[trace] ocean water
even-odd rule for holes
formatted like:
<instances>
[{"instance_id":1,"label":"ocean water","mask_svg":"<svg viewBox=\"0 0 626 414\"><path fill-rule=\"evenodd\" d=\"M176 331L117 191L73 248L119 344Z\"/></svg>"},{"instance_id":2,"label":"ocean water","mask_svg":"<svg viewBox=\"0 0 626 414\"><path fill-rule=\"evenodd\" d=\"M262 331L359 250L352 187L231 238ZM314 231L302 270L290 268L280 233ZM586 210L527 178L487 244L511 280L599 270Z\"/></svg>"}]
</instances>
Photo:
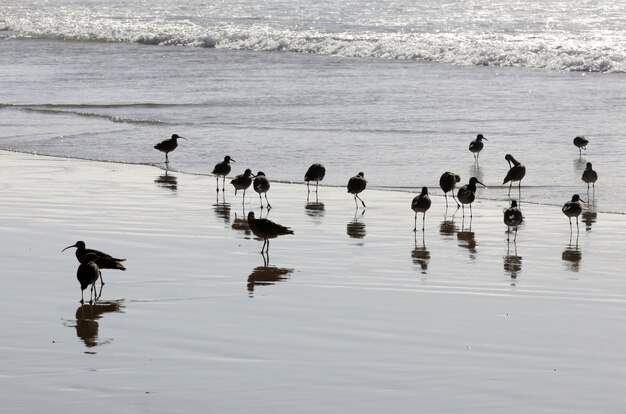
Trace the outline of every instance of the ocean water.
<instances>
[{"instance_id":1,"label":"ocean water","mask_svg":"<svg viewBox=\"0 0 626 414\"><path fill-rule=\"evenodd\" d=\"M271 180L300 182L309 164L319 161L327 166L326 185L342 186L355 173L364 171L370 187L412 192L424 185L439 196L438 179L443 171L455 171L465 183L475 174L489 187L479 192L480 198L507 199L507 189L500 186L509 166L503 156L509 152L528 167L522 190L523 201L560 206L577 192L587 199L587 188L580 178L586 162L592 162L600 177L589 207L600 212L625 213L626 197L618 184L626 178L621 162L626 152L626 4L607 1L524 2L520 1L408 2L359 1L340 4L334 2L170 1L115 2L105 1L57 1L26 4L8 0L0 4L0 149L165 167L163 154L151 147L174 133L187 137L171 155L170 169L205 175L227 154L234 158L233 175L247 168L264 171ZM488 139L477 166L466 146L479 132ZM581 158L571 139L584 134L591 142Z\"/></svg>"}]
</instances>

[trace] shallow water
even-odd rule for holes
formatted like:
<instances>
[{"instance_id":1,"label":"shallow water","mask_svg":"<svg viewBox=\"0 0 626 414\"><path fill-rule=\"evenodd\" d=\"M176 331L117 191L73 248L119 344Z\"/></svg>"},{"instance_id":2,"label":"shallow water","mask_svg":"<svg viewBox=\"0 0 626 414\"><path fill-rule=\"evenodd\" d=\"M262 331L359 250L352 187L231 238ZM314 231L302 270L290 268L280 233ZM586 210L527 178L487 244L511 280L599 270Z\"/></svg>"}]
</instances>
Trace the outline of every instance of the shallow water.
<instances>
[{"instance_id":1,"label":"shallow water","mask_svg":"<svg viewBox=\"0 0 626 414\"><path fill-rule=\"evenodd\" d=\"M317 201L306 202L306 189L300 185L274 184L268 198L274 207L268 218L292 227L296 234L271 241L268 265L259 252L262 244L246 231L241 197L215 195L212 178L170 172L165 186L159 169L0 153L4 195L0 215L4 277L0 301L9 311L0 313L0 347L5 357L0 373L4 407L14 413L89 408L92 412L250 411L303 412L380 412L383 408L406 413L418 405L428 412L554 412L616 411L625 403L621 396L626 292L620 255L626 224L621 216L599 213L573 239L559 207L523 205L526 218L515 243L507 243L501 214L506 202L476 201L471 222L437 202L426 216L426 233L415 238L409 194L367 190L362 195L369 209L355 213L352 198L341 189L322 187ZM60 249L81 238L90 246L127 258L127 272L107 271L99 306L80 305L74 254ZM261 214L256 197L249 195L245 210Z\"/></svg>"}]
</instances>

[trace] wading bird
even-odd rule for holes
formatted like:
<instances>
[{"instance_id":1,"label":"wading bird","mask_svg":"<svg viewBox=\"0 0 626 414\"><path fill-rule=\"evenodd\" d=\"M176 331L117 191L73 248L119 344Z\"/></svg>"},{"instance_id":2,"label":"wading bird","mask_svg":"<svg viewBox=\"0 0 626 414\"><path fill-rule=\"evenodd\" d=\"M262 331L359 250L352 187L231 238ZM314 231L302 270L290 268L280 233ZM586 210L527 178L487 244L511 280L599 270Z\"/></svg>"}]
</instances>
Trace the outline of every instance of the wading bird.
<instances>
[{"instance_id":1,"label":"wading bird","mask_svg":"<svg viewBox=\"0 0 626 414\"><path fill-rule=\"evenodd\" d=\"M589 141L583 136L577 136L573 139L573 143L579 150L579 156L582 157L582 149L586 149L586 147Z\"/></svg>"},{"instance_id":2,"label":"wading bird","mask_svg":"<svg viewBox=\"0 0 626 414\"><path fill-rule=\"evenodd\" d=\"M587 183L588 188L587 193L588 195L589 193L589 184L591 183L593 186L593 194L595 194L595 182L597 181L598 177L597 173L592 168L592 164L589 162L587 162L585 171L583 173L581 178L583 182Z\"/></svg>"},{"instance_id":3,"label":"wading bird","mask_svg":"<svg viewBox=\"0 0 626 414\"><path fill-rule=\"evenodd\" d=\"M484 147L484 143L482 142L483 140L488 141L482 134L478 134L475 140L471 141L469 145L469 151L473 153L474 154L475 162L478 163L479 154L480 152Z\"/></svg>"},{"instance_id":4,"label":"wading bird","mask_svg":"<svg viewBox=\"0 0 626 414\"><path fill-rule=\"evenodd\" d=\"M267 193L270 188L270 183L266 176L264 172L259 171L254 179L253 184L253 188L259 195L261 205L261 209L263 209L263 206L261 194L264 194L266 201L268 210L272 208L267 198Z\"/></svg>"},{"instance_id":5,"label":"wading bird","mask_svg":"<svg viewBox=\"0 0 626 414\"><path fill-rule=\"evenodd\" d=\"M245 203L245 194L247 189L251 186L253 177L252 173L250 169L246 169L244 173L236 176L235 178L231 180L231 184L235 187L235 197L238 190L243 190L243 199L242 203Z\"/></svg>"},{"instance_id":6,"label":"wading bird","mask_svg":"<svg viewBox=\"0 0 626 414\"><path fill-rule=\"evenodd\" d=\"M80 304L84 303L83 293L86 288L91 285L89 303L92 303L91 296L96 300L96 291L95 284L97 281L100 274L99 268L95 262L98 257L93 253L87 253L78 268L77 273L77 278L81 286L81 299Z\"/></svg>"},{"instance_id":7,"label":"wading bird","mask_svg":"<svg viewBox=\"0 0 626 414\"><path fill-rule=\"evenodd\" d=\"M579 233L578 217L582 212L582 207L581 202L584 203L580 198L578 194L573 194L571 201L566 202L562 208L562 212L568 217L569 221L570 229L570 233L572 233L572 227L571 218L576 216L577 233Z\"/></svg>"},{"instance_id":8,"label":"wading bird","mask_svg":"<svg viewBox=\"0 0 626 414\"><path fill-rule=\"evenodd\" d=\"M75 244L67 247L62 250L63 251L73 247L76 247L75 255L78 261L82 264L87 254L93 254L96 256L95 263L99 269L115 269L125 271L126 269L121 262L125 261L126 259L115 258L108 254L94 249L87 249L84 241L77 241ZM100 276L101 284L104 285L104 284L100 271Z\"/></svg>"},{"instance_id":9,"label":"wading bird","mask_svg":"<svg viewBox=\"0 0 626 414\"><path fill-rule=\"evenodd\" d=\"M215 165L214 170L213 168L212 174L216 175L217 187L216 191L220 192L219 191L219 177L222 176L223 178L223 182L222 191L224 191L225 177L230 173L231 169L230 162L237 162L229 156L225 156L223 161Z\"/></svg>"},{"instance_id":10,"label":"wading bird","mask_svg":"<svg viewBox=\"0 0 626 414\"><path fill-rule=\"evenodd\" d=\"M307 198L310 192L309 185L309 181L316 181L316 186L315 190L317 195L318 189L319 181L323 180L325 176L326 168L321 164L316 163L311 165L305 174L304 180L307 184Z\"/></svg>"},{"instance_id":11,"label":"wading bird","mask_svg":"<svg viewBox=\"0 0 626 414\"><path fill-rule=\"evenodd\" d=\"M521 198L521 181L524 177L526 172L526 167L519 162L510 154L506 154L505 158L509 164L510 168L505 177L503 181L503 185L510 181L508 196L509 194L509 197L513 181L519 181L518 186L519 198Z\"/></svg>"},{"instance_id":12,"label":"wading bird","mask_svg":"<svg viewBox=\"0 0 626 414\"><path fill-rule=\"evenodd\" d=\"M523 222L523 216L521 210L518 208L516 200L511 200L511 207L505 210L503 219L504 223L508 228L507 239L507 243L510 239L511 226L515 228L515 232L514 241L516 240L518 226Z\"/></svg>"},{"instance_id":13,"label":"wading bird","mask_svg":"<svg viewBox=\"0 0 626 414\"><path fill-rule=\"evenodd\" d=\"M166 164L169 164L168 153L176 149L178 145L177 140L182 139L188 140L183 137L176 134L173 134L170 139L164 140L154 146L154 148L160 151L165 153L166 159Z\"/></svg>"},{"instance_id":14,"label":"wading bird","mask_svg":"<svg viewBox=\"0 0 626 414\"><path fill-rule=\"evenodd\" d=\"M415 217L414 232L418 231L416 227L417 219L417 213L419 212L423 213L423 221L422 232L425 228L425 214L427 210L431 207L431 200L429 196L427 187L422 187L421 193L413 198L411 205L412 210L415 212Z\"/></svg>"},{"instance_id":15,"label":"wading bird","mask_svg":"<svg viewBox=\"0 0 626 414\"><path fill-rule=\"evenodd\" d=\"M264 243L261 252L268 252L269 248L269 239L272 239L282 235L294 234L294 232L289 228L276 223L264 218L256 219L253 211L248 213L248 224L253 234L259 238L263 239Z\"/></svg>"},{"instance_id":16,"label":"wading bird","mask_svg":"<svg viewBox=\"0 0 626 414\"><path fill-rule=\"evenodd\" d=\"M446 201L446 210L448 206L447 193L448 192L452 191L452 196L459 209L460 205L456 199L453 191L456 185L456 183L460 182L461 178L460 176L451 172L444 172L440 178L439 183L440 187L444 193Z\"/></svg>"},{"instance_id":17,"label":"wading bird","mask_svg":"<svg viewBox=\"0 0 626 414\"><path fill-rule=\"evenodd\" d=\"M355 176L350 178L347 187L347 192L353 194L355 200L355 204L358 210L358 204L356 200L358 199L362 204L365 209L367 207L361 198L357 195L361 192L366 188L367 182L364 178L364 172L360 172Z\"/></svg>"},{"instance_id":18,"label":"wading bird","mask_svg":"<svg viewBox=\"0 0 626 414\"><path fill-rule=\"evenodd\" d=\"M470 217L472 217L472 209L471 205L475 199L476 184L480 184L485 187L487 187L475 177L471 177L468 184L464 185L458 190L457 197L463 208L463 217L464 215L464 205L469 203L470 211Z\"/></svg>"}]
</instances>

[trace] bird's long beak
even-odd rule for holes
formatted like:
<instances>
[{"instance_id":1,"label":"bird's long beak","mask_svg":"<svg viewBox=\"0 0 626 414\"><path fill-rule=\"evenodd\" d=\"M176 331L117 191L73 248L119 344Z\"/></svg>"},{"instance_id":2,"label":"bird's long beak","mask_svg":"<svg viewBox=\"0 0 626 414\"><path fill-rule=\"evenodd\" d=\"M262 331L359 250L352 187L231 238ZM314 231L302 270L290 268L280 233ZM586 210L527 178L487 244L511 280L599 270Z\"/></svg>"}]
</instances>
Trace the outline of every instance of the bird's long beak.
<instances>
[{"instance_id":1,"label":"bird's long beak","mask_svg":"<svg viewBox=\"0 0 626 414\"><path fill-rule=\"evenodd\" d=\"M487 186L483 183L479 181L477 181L477 183L482 185L483 187L487 188Z\"/></svg>"},{"instance_id":2,"label":"bird's long beak","mask_svg":"<svg viewBox=\"0 0 626 414\"><path fill-rule=\"evenodd\" d=\"M586 204L586 202L584 200L580 199L578 200L581 201L581 202Z\"/></svg>"},{"instance_id":3,"label":"bird's long beak","mask_svg":"<svg viewBox=\"0 0 626 414\"><path fill-rule=\"evenodd\" d=\"M188 139L184 137L181 136L177 137L188 141Z\"/></svg>"},{"instance_id":4,"label":"bird's long beak","mask_svg":"<svg viewBox=\"0 0 626 414\"><path fill-rule=\"evenodd\" d=\"M488 141L488 139L484 137L481 139Z\"/></svg>"},{"instance_id":5,"label":"bird's long beak","mask_svg":"<svg viewBox=\"0 0 626 414\"><path fill-rule=\"evenodd\" d=\"M69 246L63 249L62 252L68 249L69 248L74 247L78 247L76 245L72 245L70 246Z\"/></svg>"},{"instance_id":6,"label":"bird's long beak","mask_svg":"<svg viewBox=\"0 0 626 414\"><path fill-rule=\"evenodd\" d=\"M230 161L235 162L237 162L235 160L231 158Z\"/></svg>"}]
</instances>

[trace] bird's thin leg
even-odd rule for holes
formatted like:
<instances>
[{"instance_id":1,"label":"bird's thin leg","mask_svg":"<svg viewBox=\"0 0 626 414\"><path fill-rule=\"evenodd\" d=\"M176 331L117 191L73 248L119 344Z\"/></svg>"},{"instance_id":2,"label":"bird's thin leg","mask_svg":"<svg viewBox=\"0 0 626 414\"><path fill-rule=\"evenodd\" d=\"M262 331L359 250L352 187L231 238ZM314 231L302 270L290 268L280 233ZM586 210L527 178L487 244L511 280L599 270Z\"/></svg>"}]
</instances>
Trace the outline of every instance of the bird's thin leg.
<instances>
[{"instance_id":1,"label":"bird's thin leg","mask_svg":"<svg viewBox=\"0 0 626 414\"><path fill-rule=\"evenodd\" d=\"M422 230L424 233L425 227L425 211L423 214L423 225Z\"/></svg>"},{"instance_id":2,"label":"bird's thin leg","mask_svg":"<svg viewBox=\"0 0 626 414\"><path fill-rule=\"evenodd\" d=\"M103 285L100 285L100 288L97 298L99 300L101 296L103 288Z\"/></svg>"},{"instance_id":3,"label":"bird's thin leg","mask_svg":"<svg viewBox=\"0 0 626 414\"><path fill-rule=\"evenodd\" d=\"M244 189L243 192L243 197L242 204L245 204L245 199L246 189Z\"/></svg>"},{"instance_id":4,"label":"bird's thin leg","mask_svg":"<svg viewBox=\"0 0 626 414\"><path fill-rule=\"evenodd\" d=\"M264 239L264 242L261 250L261 254L265 253L264 252L267 241L267 239Z\"/></svg>"},{"instance_id":5,"label":"bird's thin leg","mask_svg":"<svg viewBox=\"0 0 626 414\"><path fill-rule=\"evenodd\" d=\"M415 212L414 221L414 230L412 231L416 232L417 215L417 212Z\"/></svg>"},{"instance_id":6,"label":"bird's thin leg","mask_svg":"<svg viewBox=\"0 0 626 414\"><path fill-rule=\"evenodd\" d=\"M509 242L510 238L510 228L511 227L507 226L507 242Z\"/></svg>"},{"instance_id":7,"label":"bird's thin leg","mask_svg":"<svg viewBox=\"0 0 626 414\"><path fill-rule=\"evenodd\" d=\"M260 193L259 194L259 195L261 207L260 206L261 210L264 208L264 207L262 203L262 197Z\"/></svg>"},{"instance_id":8,"label":"bird's thin leg","mask_svg":"<svg viewBox=\"0 0 626 414\"><path fill-rule=\"evenodd\" d=\"M165 161L167 165L169 163L168 154L167 152L166 154L166 161Z\"/></svg>"},{"instance_id":9,"label":"bird's thin leg","mask_svg":"<svg viewBox=\"0 0 626 414\"><path fill-rule=\"evenodd\" d=\"M219 192L219 176L216 176L216 191Z\"/></svg>"},{"instance_id":10,"label":"bird's thin leg","mask_svg":"<svg viewBox=\"0 0 626 414\"><path fill-rule=\"evenodd\" d=\"M510 198L510 194L512 185L512 181L511 181L509 186L508 195Z\"/></svg>"},{"instance_id":11,"label":"bird's thin leg","mask_svg":"<svg viewBox=\"0 0 626 414\"><path fill-rule=\"evenodd\" d=\"M518 186L518 199L521 203L521 181L520 179Z\"/></svg>"},{"instance_id":12,"label":"bird's thin leg","mask_svg":"<svg viewBox=\"0 0 626 414\"><path fill-rule=\"evenodd\" d=\"M579 231L579 222L578 217L576 217L577 233L578 235Z\"/></svg>"},{"instance_id":13,"label":"bird's thin leg","mask_svg":"<svg viewBox=\"0 0 626 414\"><path fill-rule=\"evenodd\" d=\"M316 181L316 190L315 190L317 195L318 191L319 181L320 180Z\"/></svg>"},{"instance_id":14,"label":"bird's thin leg","mask_svg":"<svg viewBox=\"0 0 626 414\"><path fill-rule=\"evenodd\" d=\"M474 217L473 216L472 209L472 205L470 202L469 206L470 210L470 218Z\"/></svg>"},{"instance_id":15,"label":"bird's thin leg","mask_svg":"<svg viewBox=\"0 0 626 414\"><path fill-rule=\"evenodd\" d=\"M457 210L460 206L460 204L456 198L454 194L454 192L452 192L452 196L457 205Z\"/></svg>"},{"instance_id":16,"label":"bird's thin leg","mask_svg":"<svg viewBox=\"0 0 626 414\"><path fill-rule=\"evenodd\" d=\"M355 206L357 210L358 208L357 197L355 193L354 196Z\"/></svg>"},{"instance_id":17,"label":"bird's thin leg","mask_svg":"<svg viewBox=\"0 0 626 414\"><path fill-rule=\"evenodd\" d=\"M268 210L271 209L271 205L270 205L268 200L267 198L267 194L266 192L264 193L267 205Z\"/></svg>"},{"instance_id":18,"label":"bird's thin leg","mask_svg":"<svg viewBox=\"0 0 626 414\"><path fill-rule=\"evenodd\" d=\"M84 304L84 294L83 296L84 290L81 289L81 298L80 303L83 304Z\"/></svg>"},{"instance_id":19,"label":"bird's thin leg","mask_svg":"<svg viewBox=\"0 0 626 414\"><path fill-rule=\"evenodd\" d=\"M571 217L568 217L569 221L570 229L570 236L572 233L572 228Z\"/></svg>"},{"instance_id":20,"label":"bird's thin leg","mask_svg":"<svg viewBox=\"0 0 626 414\"><path fill-rule=\"evenodd\" d=\"M309 182L307 182L307 199L309 194L310 193Z\"/></svg>"},{"instance_id":21,"label":"bird's thin leg","mask_svg":"<svg viewBox=\"0 0 626 414\"><path fill-rule=\"evenodd\" d=\"M355 195L357 199L358 197L359 201L361 201L362 204L365 209L366 207L366 206L362 199L359 199L361 198L357 195L359 194Z\"/></svg>"},{"instance_id":22,"label":"bird's thin leg","mask_svg":"<svg viewBox=\"0 0 626 414\"><path fill-rule=\"evenodd\" d=\"M463 219L465 217L464 214L464 205L462 205L462 213Z\"/></svg>"},{"instance_id":23,"label":"bird's thin leg","mask_svg":"<svg viewBox=\"0 0 626 414\"><path fill-rule=\"evenodd\" d=\"M448 207L448 202L447 193L444 193L446 204L446 210Z\"/></svg>"},{"instance_id":24,"label":"bird's thin leg","mask_svg":"<svg viewBox=\"0 0 626 414\"><path fill-rule=\"evenodd\" d=\"M103 281L102 274L100 270L98 270L100 278L101 284L101 286L105 284Z\"/></svg>"},{"instance_id":25,"label":"bird's thin leg","mask_svg":"<svg viewBox=\"0 0 626 414\"><path fill-rule=\"evenodd\" d=\"M226 177L224 174L223 178L223 182L222 191L225 191L225 177Z\"/></svg>"},{"instance_id":26,"label":"bird's thin leg","mask_svg":"<svg viewBox=\"0 0 626 414\"><path fill-rule=\"evenodd\" d=\"M516 225L515 230L514 242L516 242L516 241L518 226L517 227Z\"/></svg>"}]
</instances>

